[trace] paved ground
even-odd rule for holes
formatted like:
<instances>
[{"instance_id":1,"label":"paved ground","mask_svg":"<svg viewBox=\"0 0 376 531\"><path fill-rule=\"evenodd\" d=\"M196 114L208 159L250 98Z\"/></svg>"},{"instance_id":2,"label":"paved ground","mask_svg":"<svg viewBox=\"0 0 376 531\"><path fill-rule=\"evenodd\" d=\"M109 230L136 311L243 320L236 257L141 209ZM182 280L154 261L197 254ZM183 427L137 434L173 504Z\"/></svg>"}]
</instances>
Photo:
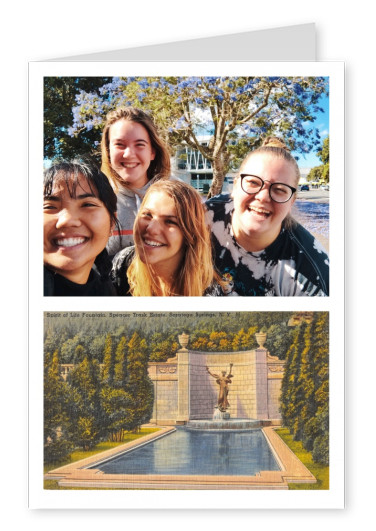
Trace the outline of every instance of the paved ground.
<instances>
[{"instance_id":1,"label":"paved ground","mask_svg":"<svg viewBox=\"0 0 376 531\"><path fill-rule=\"evenodd\" d=\"M329 203L329 191L325 191L320 189L316 189L318 190L300 191L298 192L297 199L299 200L303 200L312 202L323 203Z\"/></svg>"},{"instance_id":2,"label":"paved ground","mask_svg":"<svg viewBox=\"0 0 376 531\"><path fill-rule=\"evenodd\" d=\"M329 192L322 190L311 190L309 191L298 192L297 198L292 211L294 218L313 234L329 253Z\"/></svg>"}]
</instances>

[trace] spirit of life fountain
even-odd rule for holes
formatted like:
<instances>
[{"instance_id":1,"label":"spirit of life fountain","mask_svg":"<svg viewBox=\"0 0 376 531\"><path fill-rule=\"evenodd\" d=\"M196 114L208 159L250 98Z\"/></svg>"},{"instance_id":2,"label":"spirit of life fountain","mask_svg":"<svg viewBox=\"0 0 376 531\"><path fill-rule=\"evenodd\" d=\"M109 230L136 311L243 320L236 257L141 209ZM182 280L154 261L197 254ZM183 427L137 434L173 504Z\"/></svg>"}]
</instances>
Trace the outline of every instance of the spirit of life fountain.
<instances>
[{"instance_id":1,"label":"spirit of life fountain","mask_svg":"<svg viewBox=\"0 0 376 531\"><path fill-rule=\"evenodd\" d=\"M190 356L187 360L189 366L194 367L189 374L189 418L184 423L187 429L208 430L247 430L261 427L265 421L269 422L270 417L265 415L271 408L264 403L268 401L267 392L273 387L268 382L269 373L275 376L282 368L280 359L270 355L264 346L267 334L257 333L258 348L252 352L224 353L195 353L186 349L190 337L184 333L178 337L183 348L178 351L176 360L185 353L190 352ZM217 392L209 381L215 379ZM228 371L223 368L229 363ZM201 403L201 410L199 410L197 403ZM230 405L234 400L235 408ZM231 392L233 380L235 386ZM206 403L205 412L202 404Z\"/></svg>"},{"instance_id":2,"label":"spirit of life fountain","mask_svg":"<svg viewBox=\"0 0 376 531\"><path fill-rule=\"evenodd\" d=\"M206 370L212 377L216 379L216 382L219 386L219 392L217 404L214 411L213 416L213 420L219 420L230 419L230 414L226 411L230 408L230 404L228 400L229 386L232 382L231 378L233 378L231 371L234 364L230 363L228 375L226 371L222 371L221 375L215 374L210 371L209 367L206 366Z\"/></svg>"}]
</instances>

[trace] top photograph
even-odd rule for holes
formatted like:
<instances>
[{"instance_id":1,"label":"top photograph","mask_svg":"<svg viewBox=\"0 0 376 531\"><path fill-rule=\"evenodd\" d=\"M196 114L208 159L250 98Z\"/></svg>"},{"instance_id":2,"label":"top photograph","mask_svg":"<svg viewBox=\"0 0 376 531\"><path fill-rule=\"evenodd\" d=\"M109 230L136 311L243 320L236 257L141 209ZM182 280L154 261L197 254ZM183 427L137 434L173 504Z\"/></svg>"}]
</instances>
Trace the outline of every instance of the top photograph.
<instances>
[{"instance_id":1,"label":"top photograph","mask_svg":"<svg viewBox=\"0 0 376 531\"><path fill-rule=\"evenodd\" d=\"M220 296L284 296L329 296L329 204L330 184L329 155L329 77L231 77L227 76L123 77L48 77L44 79L44 147L43 222L44 296Z\"/></svg>"}]
</instances>

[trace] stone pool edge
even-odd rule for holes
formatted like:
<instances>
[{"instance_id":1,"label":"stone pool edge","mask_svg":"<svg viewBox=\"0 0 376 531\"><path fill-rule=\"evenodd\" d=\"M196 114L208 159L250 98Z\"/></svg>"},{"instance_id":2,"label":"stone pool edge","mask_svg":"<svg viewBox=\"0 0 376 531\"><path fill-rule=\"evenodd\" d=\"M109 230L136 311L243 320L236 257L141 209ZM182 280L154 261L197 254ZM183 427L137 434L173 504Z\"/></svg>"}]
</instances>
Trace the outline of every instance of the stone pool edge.
<instances>
[{"instance_id":1,"label":"stone pool edge","mask_svg":"<svg viewBox=\"0 0 376 531\"><path fill-rule=\"evenodd\" d=\"M181 475L157 475L105 474L98 469L88 469L87 467L113 457L126 451L166 435L171 432L175 431L175 427L163 427L158 431L136 440L65 466L50 471L44 475L44 479L57 480L60 487L75 487L99 489L103 488L118 489L202 490L252 490L256 489L277 490L288 490L288 483L316 483L316 479L311 473L288 447L275 431L275 427L270 426L261 428L282 470L276 471L263 471L253 476L203 476Z\"/></svg>"}]
</instances>

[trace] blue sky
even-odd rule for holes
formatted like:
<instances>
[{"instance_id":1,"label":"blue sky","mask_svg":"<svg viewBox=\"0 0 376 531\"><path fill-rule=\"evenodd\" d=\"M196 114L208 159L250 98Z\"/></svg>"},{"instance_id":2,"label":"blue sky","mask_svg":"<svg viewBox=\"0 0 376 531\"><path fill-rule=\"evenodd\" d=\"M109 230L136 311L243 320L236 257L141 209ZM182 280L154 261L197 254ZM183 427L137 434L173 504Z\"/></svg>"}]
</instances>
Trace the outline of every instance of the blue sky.
<instances>
[{"instance_id":1,"label":"blue sky","mask_svg":"<svg viewBox=\"0 0 376 531\"><path fill-rule=\"evenodd\" d=\"M314 123L306 124L309 129L313 125L318 128L321 138L322 142L329 134L329 96L323 96L320 101L319 105L324 109L324 113L320 113L316 115L316 119ZM321 163L320 159L316 155L316 154L313 150L311 153L303 155L299 153L291 152L294 156L298 155L299 157L298 164L300 168L311 168L320 165Z\"/></svg>"}]
</instances>

